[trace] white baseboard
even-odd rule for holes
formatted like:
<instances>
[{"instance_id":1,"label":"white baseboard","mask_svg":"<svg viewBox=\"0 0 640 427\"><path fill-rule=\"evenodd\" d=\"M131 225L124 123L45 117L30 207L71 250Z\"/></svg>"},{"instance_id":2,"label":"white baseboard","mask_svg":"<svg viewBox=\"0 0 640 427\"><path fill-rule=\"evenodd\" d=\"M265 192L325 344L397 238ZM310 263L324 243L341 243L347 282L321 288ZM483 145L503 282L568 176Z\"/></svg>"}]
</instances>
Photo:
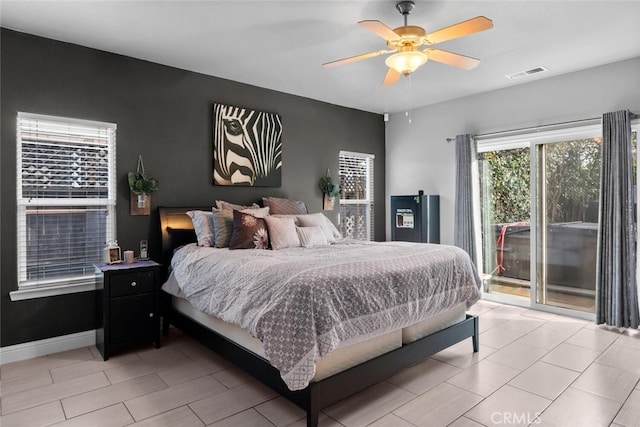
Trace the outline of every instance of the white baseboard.
<instances>
[{"instance_id":1,"label":"white baseboard","mask_svg":"<svg viewBox=\"0 0 640 427\"><path fill-rule=\"evenodd\" d=\"M45 355L95 345L96 341L96 330L90 330L77 333L61 336L0 348L0 365L22 360L29 359Z\"/></svg>"}]
</instances>

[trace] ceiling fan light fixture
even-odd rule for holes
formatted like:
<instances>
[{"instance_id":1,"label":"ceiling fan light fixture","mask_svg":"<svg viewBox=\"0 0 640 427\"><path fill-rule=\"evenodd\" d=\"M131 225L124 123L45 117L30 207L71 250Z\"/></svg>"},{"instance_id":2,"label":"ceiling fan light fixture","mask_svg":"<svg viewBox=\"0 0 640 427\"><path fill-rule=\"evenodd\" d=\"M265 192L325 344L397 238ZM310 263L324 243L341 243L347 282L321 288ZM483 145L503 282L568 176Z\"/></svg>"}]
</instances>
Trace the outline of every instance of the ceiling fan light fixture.
<instances>
[{"instance_id":1,"label":"ceiling fan light fixture","mask_svg":"<svg viewBox=\"0 0 640 427\"><path fill-rule=\"evenodd\" d=\"M420 51L406 51L404 52L400 52L390 56L385 60L387 66L394 69L405 76L413 72L428 61L428 56L424 53Z\"/></svg>"}]
</instances>

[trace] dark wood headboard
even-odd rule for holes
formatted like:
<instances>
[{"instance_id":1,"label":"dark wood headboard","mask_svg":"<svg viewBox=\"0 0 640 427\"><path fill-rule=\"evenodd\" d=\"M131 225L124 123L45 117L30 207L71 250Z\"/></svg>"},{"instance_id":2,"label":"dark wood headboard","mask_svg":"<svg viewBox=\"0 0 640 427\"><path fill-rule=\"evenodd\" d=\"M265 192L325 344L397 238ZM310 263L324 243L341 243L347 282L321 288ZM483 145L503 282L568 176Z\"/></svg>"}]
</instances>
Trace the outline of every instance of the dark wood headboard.
<instances>
[{"instance_id":1,"label":"dark wood headboard","mask_svg":"<svg viewBox=\"0 0 640 427\"><path fill-rule=\"evenodd\" d=\"M181 246L189 243L196 242L196 237L191 218L186 213L187 211L196 210L211 211L211 206L207 207L158 207L162 240L162 269L165 274L170 266L171 258L175 249Z\"/></svg>"}]
</instances>

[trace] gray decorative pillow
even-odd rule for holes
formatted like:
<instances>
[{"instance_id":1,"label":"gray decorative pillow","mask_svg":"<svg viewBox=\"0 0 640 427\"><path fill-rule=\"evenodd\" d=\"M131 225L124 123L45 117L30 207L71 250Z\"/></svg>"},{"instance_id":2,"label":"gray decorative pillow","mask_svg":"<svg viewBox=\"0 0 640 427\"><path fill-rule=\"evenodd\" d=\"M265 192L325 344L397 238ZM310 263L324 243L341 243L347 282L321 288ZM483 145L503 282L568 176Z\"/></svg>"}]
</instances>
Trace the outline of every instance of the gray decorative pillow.
<instances>
[{"instance_id":1,"label":"gray decorative pillow","mask_svg":"<svg viewBox=\"0 0 640 427\"><path fill-rule=\"evenodd\" d=\"M263 197L262 199L264 207L270 207L270 214L286 214L290 215L307 214L308 212L307 208L304 202L300 201L292 200L284 198L270 197Z\"/></svg>"},{"instance_id":2,"label":"gray decorative pillow","mask_svg":"<svg viewBox=\"0 0 640 427\"><path fill-rule=\"evenodd\" d=\"M191 218L197 238L197 244L200 246L209 247L213 247L215 243L214 237L213 212L195 210L186 212L187 215Z\"/></svg>"},{"instance_id":3,"label":"gray decorative pillow","mask_svg":"<svg viewBox=\"0 0 640 427\"><path fill-rule=\"evenodd\" d=\"M321 227L296 227L296 229L301 245L306 248L313 247L321 246L325 246L330 245Z\"/></svg>"},{"instance_id":4,"label":"gray decorative pillow","mask_svg":"<svg viewBox=\"0 0 640 427\"><path fill-rule=\"evenodd\" d=\"M266 222L268 229L271 246L273 250L278 250L290 247L297 247L301 246L299 238L296 229L295 223L293 218L290 217L286 218L279 217L268 216L264 218Z\"/></svg>"},{"instance_id":5,"label":"gray decorative pillow","mask_svg":"<svg viewBox=\"0 0 640 427\"><path fill-rule=\"evenodd\" d=\"M314 213L316 214L300 215L298 216L298 220L301 226L306 227L311 227L315 226L320 227L323 231L328 242L335 242L342 237L340 233L332 222L322 213Z\"/></svg>"},{"instance_id":6,"label":"gray decorative pillow","mask_svg":"<svg viewBox=\"0 0 640 427\"><path fill-rule=\"evenodd\" d=\"M213 208L212 211L212 220L214 228L214 241L215 247L219 248L228 247L233 228L233 210L224 210Z\"/></svg>"}]
</instances>

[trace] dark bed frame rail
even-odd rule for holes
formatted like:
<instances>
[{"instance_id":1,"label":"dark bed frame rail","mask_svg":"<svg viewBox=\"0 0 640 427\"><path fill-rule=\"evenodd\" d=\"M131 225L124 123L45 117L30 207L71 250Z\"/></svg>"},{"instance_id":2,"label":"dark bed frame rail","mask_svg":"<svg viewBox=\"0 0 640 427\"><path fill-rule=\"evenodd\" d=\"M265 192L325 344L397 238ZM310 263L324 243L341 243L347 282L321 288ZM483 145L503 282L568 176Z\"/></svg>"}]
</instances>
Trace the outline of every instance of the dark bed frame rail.
<instances>
[{"instance_id":1,"label":"dark bed frame rail","mask_svg":"<svg viewBox=\"0 0 640 427\"><path fill-rule=\"evenodd\" d=\"M228 360L266 385L270 387L301 408L307 411L307 427L317 427L320 410L329 406L351 395L386 379L444 349L471 336L474 352L478 351L479 346L478 317L467 315L465 320L418 340L317 382L310 383L308 387L299 391L290 391L280 376L280 372L265 359L174 310L169 313L169 322Z\"/></svg>"},{"instance_id":2,"label":"dark bed frame rail","mask_svg":"<svg viewBox=\"0 0 640 427\"><path fill-rule=\"evenodd\" d=\"M290 391L280 376L280 372L265 359L250 351L179 312L171 307L170 295L163 293L164 301L163 326L166 332L170 323L227 359L307 412L307 427L317 427L320 410L370 386L382 381L448 347L472 337L473 352L479 351L479 325L477 316L467 315L465 320L420 339L319 381L310 383L304 390ZM183 229L189 228L190 221L184 221L186 211L199 208L164 208L159 208L163 238L163 262L167 265L176 242L172 242L167 232L167 227Z\"/></svg>"}]
</instances>

